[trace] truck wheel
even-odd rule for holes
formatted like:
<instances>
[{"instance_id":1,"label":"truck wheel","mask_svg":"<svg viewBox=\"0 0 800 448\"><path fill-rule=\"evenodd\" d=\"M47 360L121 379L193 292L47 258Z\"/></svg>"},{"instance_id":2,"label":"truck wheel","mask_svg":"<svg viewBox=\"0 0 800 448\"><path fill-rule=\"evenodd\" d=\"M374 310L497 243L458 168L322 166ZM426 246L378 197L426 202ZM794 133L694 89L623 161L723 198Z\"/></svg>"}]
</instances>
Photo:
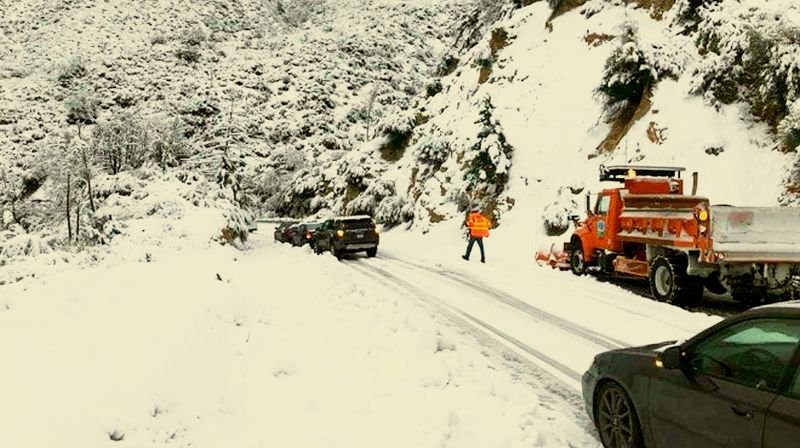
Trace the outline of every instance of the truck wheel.
<instances>
[{"instance_id":1,"label":"truck wheel","mask_svg":"<svg viewBox=\"0 0 800 448\"><path fill-rule=\"evenodd\" d=\"M570 269L573 274L580 276L585 274L586 268L582 246L579 240L577 243L573 243L573 248L570 255Z\"/></svg>"},{"instance_id":2,"label":"truck wheel","mask_svg":"<svg viewBox=\"0 0 800 448\"><path fill-rule=\"evenodd\" d=\"M703 287L701 280L687 275L686 271L688 263L685 256L671 257L660 255L653 259L650 266L649 279L651 293L656 300L678 305L695 305L702 299Z\"/></svg>"},{"instance_id":3,"label":"truck wheel","mask_svg":"<svg viewBox=\"0 0 800 448\"><path fill-rule=\"evenodd\" d=\"M377 254L377 247L373 248L371 248L366 250L366 253L367 257L375 257Z\"/></svg>"},{"instance_id":4,"label":"truck wheel","mask_svg":"<svg viewBox=\"0 0 800 448\"><path fill-rule=\"evenodd\" d=\"M342 256L342 255L339 250L336 249L335 245L331 244L330 249L331 254L339 260L341 260Z\"/></svg>"}]
</instances>

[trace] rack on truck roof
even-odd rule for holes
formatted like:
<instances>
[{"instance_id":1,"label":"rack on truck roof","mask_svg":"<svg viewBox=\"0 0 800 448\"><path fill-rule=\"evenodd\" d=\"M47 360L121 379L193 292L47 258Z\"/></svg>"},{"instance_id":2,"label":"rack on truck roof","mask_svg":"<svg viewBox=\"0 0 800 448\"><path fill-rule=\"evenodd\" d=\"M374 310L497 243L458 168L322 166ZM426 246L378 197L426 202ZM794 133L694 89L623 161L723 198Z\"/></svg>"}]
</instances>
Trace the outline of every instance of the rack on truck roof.
<instances>
[{"instance_id":1,"label":"rack on truck roof","mask_svg":"<svg viewBox=\"0 0 800 448\"><path fill-rule=\"evenodd\" d=\"M610 166L600 165L599 181L611 181L622 182L633 173L637 176L680 178L680 173L686 169L682 167L648 166L626 165L618 165Z\"/></svg>"}]
</instances>

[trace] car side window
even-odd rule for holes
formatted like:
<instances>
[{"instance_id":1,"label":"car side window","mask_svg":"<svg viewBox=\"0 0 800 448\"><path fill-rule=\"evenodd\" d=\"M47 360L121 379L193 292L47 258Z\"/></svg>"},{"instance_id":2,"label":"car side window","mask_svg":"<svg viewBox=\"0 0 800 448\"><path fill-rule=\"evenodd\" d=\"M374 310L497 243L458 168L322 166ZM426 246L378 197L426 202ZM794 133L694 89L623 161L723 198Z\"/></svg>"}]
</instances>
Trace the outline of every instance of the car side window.
<instances>
[{"instance_id":1,"label":"car side window","mask_svg":"<svg viewBox=\"0 0 800 448\"><path fill-rule=\"evenodd\" d=\"M691 369L696 373L725 379L744 385L761 389L776 390L792 359L800 341L800 320L792 319L765 319L743 321L724 329L698 344L692 351L689 359Z\"/></svg>"}]
</instances>

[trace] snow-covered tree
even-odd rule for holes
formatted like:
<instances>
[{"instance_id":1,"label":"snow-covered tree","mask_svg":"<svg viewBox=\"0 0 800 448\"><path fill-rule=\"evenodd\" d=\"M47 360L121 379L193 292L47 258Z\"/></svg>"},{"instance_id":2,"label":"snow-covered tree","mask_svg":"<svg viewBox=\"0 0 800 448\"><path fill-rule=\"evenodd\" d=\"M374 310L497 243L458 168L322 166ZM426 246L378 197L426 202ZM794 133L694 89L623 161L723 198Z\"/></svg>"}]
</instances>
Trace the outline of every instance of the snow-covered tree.
<instances>
[{"instance_id":1,"label":"snow-covered tree","mask_svg":"<svg viewBox=\"0 0 800 448\"><path fill-rule=\"evenodd\" d=\"M668 36L661 40L650 42L642 41L636 23L627 20L623 25L619 39L620 44L611 55L606 63L602 77L601 86L597 89L608 98L607 104L612 107L620 103L631 104L638 104L648 88L652 86L661 78L668 77L676 78L682 73L687 63L688 57L683 48L686 39L676 36Z\"/></svg>"},{"instance_id":2,"label":"snow-covered tree","mask_svg":"<svg viewBox=\"0 0 800 448\"><path fill-rule=\"evenodd\" d=\"M513 148L507 141L499 122L493 116L494 106L487 95L482 102L478 120L475 124L480 124L481 128L476 139L467 153L465 160L467 164L465 179L473 189L484 189L491 195L500 193L508 179L508 171L510 167Z\"/></svg>"}]
</instances>

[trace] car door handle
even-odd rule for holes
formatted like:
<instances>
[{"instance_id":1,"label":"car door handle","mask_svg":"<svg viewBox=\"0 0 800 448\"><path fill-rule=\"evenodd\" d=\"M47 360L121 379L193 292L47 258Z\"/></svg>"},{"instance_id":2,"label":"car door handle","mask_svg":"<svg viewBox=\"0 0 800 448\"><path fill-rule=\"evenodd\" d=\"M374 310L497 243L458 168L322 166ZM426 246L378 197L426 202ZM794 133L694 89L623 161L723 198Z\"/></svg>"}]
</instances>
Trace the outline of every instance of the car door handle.
<instances>
[{"instance_id":1,"label":"car door handle","mask_svg":"<svg viewBox=\"0 0 800 448\"><path fill-rule=\"evenodd\" d=\"M733 413L748 420L752 419L754 414L753 409L743 405L736 404L731 406Z\"/></svg>"}]
</instances>

